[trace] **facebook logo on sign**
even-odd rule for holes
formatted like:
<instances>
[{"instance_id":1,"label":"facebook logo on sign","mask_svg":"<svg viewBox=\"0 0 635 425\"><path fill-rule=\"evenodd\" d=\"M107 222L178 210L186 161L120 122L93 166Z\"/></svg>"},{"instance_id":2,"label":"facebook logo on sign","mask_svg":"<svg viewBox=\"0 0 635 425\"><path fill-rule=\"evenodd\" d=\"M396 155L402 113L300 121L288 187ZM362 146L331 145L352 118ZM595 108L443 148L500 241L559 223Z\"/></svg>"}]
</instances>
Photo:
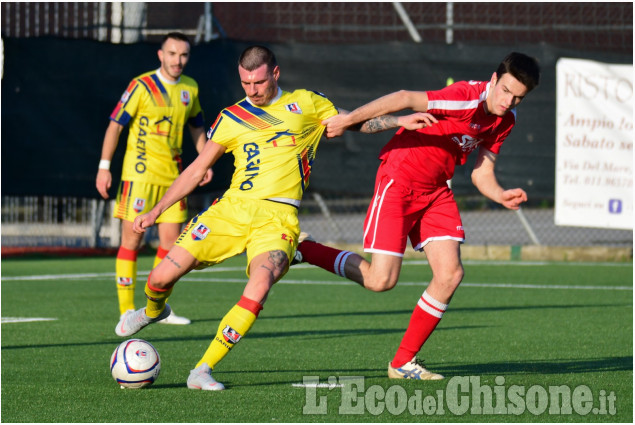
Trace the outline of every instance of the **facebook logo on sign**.
<instances>
[{"instance_id":1,"label":"facebook logo on sign","mask_svg":"<svg viewBox=\"0 0 635 425\"><path fill-rule=\"evenodd\" d=\"M608 205L608 207L609 213L614 214L621 214L622 212L622 200L618 199L610 199Z\"/></svg>"}]
</instances>

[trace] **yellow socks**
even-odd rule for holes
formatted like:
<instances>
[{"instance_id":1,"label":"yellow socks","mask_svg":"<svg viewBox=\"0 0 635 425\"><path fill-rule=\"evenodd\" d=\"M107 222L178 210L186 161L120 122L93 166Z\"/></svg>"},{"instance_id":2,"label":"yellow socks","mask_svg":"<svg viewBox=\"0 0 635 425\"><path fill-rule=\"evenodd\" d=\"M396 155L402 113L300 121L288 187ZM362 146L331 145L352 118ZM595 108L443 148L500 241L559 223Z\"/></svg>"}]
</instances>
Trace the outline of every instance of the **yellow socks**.
<instances>
[{"instance_id":1,"label":"yellow socks","mask_svg":"<svg viewBox=\"0 0 635 425\"><path fill-rule=\"evenodd\" d=\"M117 254L116 261L116 282L120 313L121 314L130 309L134 310L134 294L137 270L137 251L120 247Z\"/></svg>"},{"instance_id":2,"label":"yellow socks","mask_svg":"<svg viewBox=\"0 0 635 425\"><path fill-rule=\"evenodd\" d=\"M164 309L167 299L172 292L173 287L162 289L152 287L149 283L150 279L149 275L148 282L145 288L145 292L147 300L146 309L146 315L151 318L155 318L159 316Z\"/></svg>"},{"instance_id":3,"label":"yellow socks","mask_svg":"<svg viewBox=\"0 0 635 425\"><path fill-rule=\"evenodd\" d=\"M164 249L159 246L156 253L153 264L152 269L156 268L157 266L163 259L168 254L169 250ZM156 315L160 314L163 309L163 307L167 301L167 296L160 311ZM146 297L148 296L147 289L146 290ZM172 290L170 287L170 292L171 294ZM155 316L149 316L152 317L157 317ZM148 282L149 280L149 276L148 276ZM148 311L147 309L146 312Z\"/></svg>"},{"instance_id":4,"label":"yellow socks","mask_svg":"<svg viewBox=\"0 0 635 425\"><path fill-rule=\"evenodd\" d=\"M249 330L256 320L259 313L263 308L261 304L242 296L240 300L225 316L221 321L216 335L203 356L196 366L197 367L206 362L211 369L226 356L233 347Z\"/></svg>"}]
</instances>

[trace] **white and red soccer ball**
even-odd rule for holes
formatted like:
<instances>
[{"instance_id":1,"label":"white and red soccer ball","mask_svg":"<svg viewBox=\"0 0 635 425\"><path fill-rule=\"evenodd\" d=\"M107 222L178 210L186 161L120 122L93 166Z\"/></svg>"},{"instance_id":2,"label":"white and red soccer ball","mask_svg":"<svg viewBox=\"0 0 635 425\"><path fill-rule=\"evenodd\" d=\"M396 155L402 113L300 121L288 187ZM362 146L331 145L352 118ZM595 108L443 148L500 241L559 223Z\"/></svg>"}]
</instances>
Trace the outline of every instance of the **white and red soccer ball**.
<instances>
[{"instance_id":1,"label":"white and red soccer ball","mask_svg":"<svg viewBox=\"0 0 635 425\"><path fill-rule=\"evenodd\" d=\"M114 351L111 357L110 364L110 368L113 379L123 388L142 388L151 385L157 378L159 374L161 365L160 357L158 352L153 345L146 341L139 339L131 339L121 343Z\"/></svg>"}]
</instances>

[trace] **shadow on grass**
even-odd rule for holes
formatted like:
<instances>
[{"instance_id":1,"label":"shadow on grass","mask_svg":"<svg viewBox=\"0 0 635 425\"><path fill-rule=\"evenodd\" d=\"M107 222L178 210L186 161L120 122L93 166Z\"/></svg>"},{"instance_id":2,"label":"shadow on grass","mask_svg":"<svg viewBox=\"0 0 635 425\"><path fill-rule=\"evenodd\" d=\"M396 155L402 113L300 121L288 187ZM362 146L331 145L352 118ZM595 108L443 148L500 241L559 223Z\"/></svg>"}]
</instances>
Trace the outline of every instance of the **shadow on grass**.
<instances>
[{"instance_id":1,"label":"shadow on grass","mask_svg":"<svg viewBox=\"0 0 635 425\"><path fill-rule=\"evenodd\" d=\"M432 365L433 370L442 374L448 379L454 376L514 375L584 374L589 373L627 371L632 370L633 360L632 355L622 357L610 357L591 359L563 359L547 361L529 361L482 363L450 366L438 365ZM309 367L268 370L226 370L220 369L213 375L228 387L244 387L282 385L301 384L303 376L319 376L321 382L327 382L328 376L362 376L367 379L372 378L387 378L385 367L372 368L338 369L329 369L309 366ZM265 376L272 373L279 374L291 374L290 379L267 380L260 382L253 382L259 376ZM182 387L186 384L154 384L153 388L175 388ZM249 376L246 383L241 383L239 375Z\"/></svg>"},{"instance_id":2,"label":"shadow on grass","mask_svg":"<svg viewBox=\"0 0 635 425\"><path fill-rule=\"evenodd\" d=\"M312 330L282 331L276 332L260 332L254 331L250 332L248 336L249 340L268 338L277 338L286 339L296 337L307 339L320 338L334 338L348 336L372 336L395 333L402 334L405 330L404 328L366 329L348 329ZM48 344L20 345L10 345L2 346L2 350L30 349L54 348L107 345L115 347L127 338L114 339L114 338L106 340L89 342L54 343ZM152 336L152 342L174 342L197 341L211 341L214 335L216 330L214 328L214 334L210 330L210 334L195 335L172 337L162 337ZM444 331L458 329L480 328L484 326L463 326L459 327L447 327L438 329L437 331ZM143 335L137 334L128 338L137 338L144 339Z\"/></svg>"},{"instance_id":3,"label":"shadow on grass","mask_svg":"<svg viewBox=\"0 0 635 425\"><path fill-rule=\"evenodd\" d=\"M461 365L447 365L430 363L426 365L436 372L441 373L447 377L458 376L475 376L505 374L541 374L561 374L582 373L628 371L633 369L633 356L617 356L591 359L561 359L546 361L536 360L465 364ZM301 373L305 375L317 375L326 376L330 374L345 375L363 374L369 372L381 371L381 377L385 376L386 368L332 369L322 369L318 367L306 367L301 368L275 369L275 373ZM221 370L222 374L263 373L269 373L263 370L248 371L244 370Z\"/></svg>"},{"instance_id":4,"label":"shadow on grass","mask_svg":"<svg viewBox=\"0 0 635 425\"><path fill-rule=\"evenodd\" d=\"M271 332L260 332L254 331L249 334L249 339L302 337L309 338L331 338L355 335L378 335L396 333L402 334L405 330L406 321L403 328L347 329L306 330ZM448 310L448 314L455 314L487 311L486 312L526 310L565 309L590 308L605 308L630 306L630 304L587 304L583 305L536 305L489 307L467 307ZM316 313L276 316L260 315L259 321L266 320L281 319L285 320L292 319L330 317L365 316L400 315L410 315L413 310L393 310L389 311L338 312L322 313ZM40 348L46 348L120 344L124 339L114 337L100 341L59 343L24 345L2 345L1 350ZM199 336L190 335L183 337L152 337L152 341L185 341L210 340L216 332L216 324L222 319L216 318L192 320L192 324L210 322L216 323L207 333ZM463 330L477 328L483 328L487 326L461 326L459 327L439 327L437 331ZM145 338L142 333L129 338ZM108 331L112 332L110 326ZM14 327L20 324L13 324Z\"/></svg>"},{"instance_id":5,"label":"shadow on grass","mask_svg":"<svg viewBox=\"0 0 635 425\"><path fill-rule=\"evenodd\" d=\"M457 365L438 365L436 369L440 373L450 376L484 375L491 374L537 374L541 375L550 374L565 374L599 372L633 371L633 356L617 356L615 357L608 357L588 359L571 359L537 360L502 362L469 364Z\"/></svg>"},{"instance_id":6,"label":"shadow on grass","mask_svg":"<svg viewBox=\"0 0 635 425\"><path fill-rule=\"evenodd\" d=\"M460 307L454 308L450 305L446 314L471 313L505 311L530 310L567 309L590 308L632 307L632 304L586 304L584 305L534 305L512 306L499 306L495 307L491 306L475 307ZM382 311L362 311L340 312L312 313L285 315L271 315L267 314L266 310L259 316L258 321L268 320L289 319L315 318L332 317L376 316L397 315L408 315L412 314L415 303L412 309L406 309ZM218 322L221 318L210 318L204 319L192 320L192 323L207 322Z\"/></svg>"}]
</instances>

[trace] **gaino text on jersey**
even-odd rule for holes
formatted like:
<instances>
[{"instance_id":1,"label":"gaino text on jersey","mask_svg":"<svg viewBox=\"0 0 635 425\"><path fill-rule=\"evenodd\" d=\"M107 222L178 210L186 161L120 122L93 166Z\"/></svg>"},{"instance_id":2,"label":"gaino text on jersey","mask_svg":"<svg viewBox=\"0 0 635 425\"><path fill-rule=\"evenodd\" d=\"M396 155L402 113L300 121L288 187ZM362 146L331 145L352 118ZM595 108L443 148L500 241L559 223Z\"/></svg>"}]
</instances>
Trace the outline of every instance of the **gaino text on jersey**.
<instances>
[{"instance_id":1,"label":"gaino text on jersey","mask_svg":"<svg viewBox=\"0 0 635 425\"><path fill-rule=\"evenodd\" d=\"M240 185L240 190L245 191L249 190L253 188L253 184L252 180L260 173L260 161L261 149L256 143L250 142L243 145L243 150L247 155L247 160L245 168L245 180ZM287 146L294 146L296 143L296 136L294 133L287 131L279 131L270 139L266 141L267 145L262 149L271 148L279 148ZM287 143L286 141L279 144L282 135L291 140Z\"/></svg>"},{"instance_id":2,"label":"gaino text on jersey","mask_svg":"<svg viewBox=\"0 0 635 425\"><path fill-rule=\"evenodd\" d=\"M243 150L247 155L247 163L245 173L246 180L243 181L240 186L240 190L244 191L249 190L253 187L252 179L258 175L260 169L259 165L261 160L257 157L261 154L259 147L256 143L247 143L243 146Z\"/></svg>"},{"instance_id":3,"label":"gaino text on jersey","mask_svg":"<svg viewBox=\"0 0 635 425\"><path fill-rule=\"evenodd\" d=\"M141 116L139 120L139 132L136 144L136 151L137 153L135 167L135 171L140 174L143 174L146 170L146 163L147 159L146 152L146 142L144 138L148 133L144 128L149 126L149 121L148 117Z\"/></svg>"},{"instance_id":4,"label":"gaino text on jersey","mask_svg":"<svg viewBox=\"0 0 635 425\"><path fill-rule=\"evenodd\" d=\"M145 136L149 134L163 136L167 138L169 137L172 123L170 117L164 117L154 123L154 131L150 126L150 121L148 117L144 116L140 116L139 121L139 132L136 143L136 156L135 171L139 174L145 173L147 166L147 156Z\"/></svg>"}]
</instances>

